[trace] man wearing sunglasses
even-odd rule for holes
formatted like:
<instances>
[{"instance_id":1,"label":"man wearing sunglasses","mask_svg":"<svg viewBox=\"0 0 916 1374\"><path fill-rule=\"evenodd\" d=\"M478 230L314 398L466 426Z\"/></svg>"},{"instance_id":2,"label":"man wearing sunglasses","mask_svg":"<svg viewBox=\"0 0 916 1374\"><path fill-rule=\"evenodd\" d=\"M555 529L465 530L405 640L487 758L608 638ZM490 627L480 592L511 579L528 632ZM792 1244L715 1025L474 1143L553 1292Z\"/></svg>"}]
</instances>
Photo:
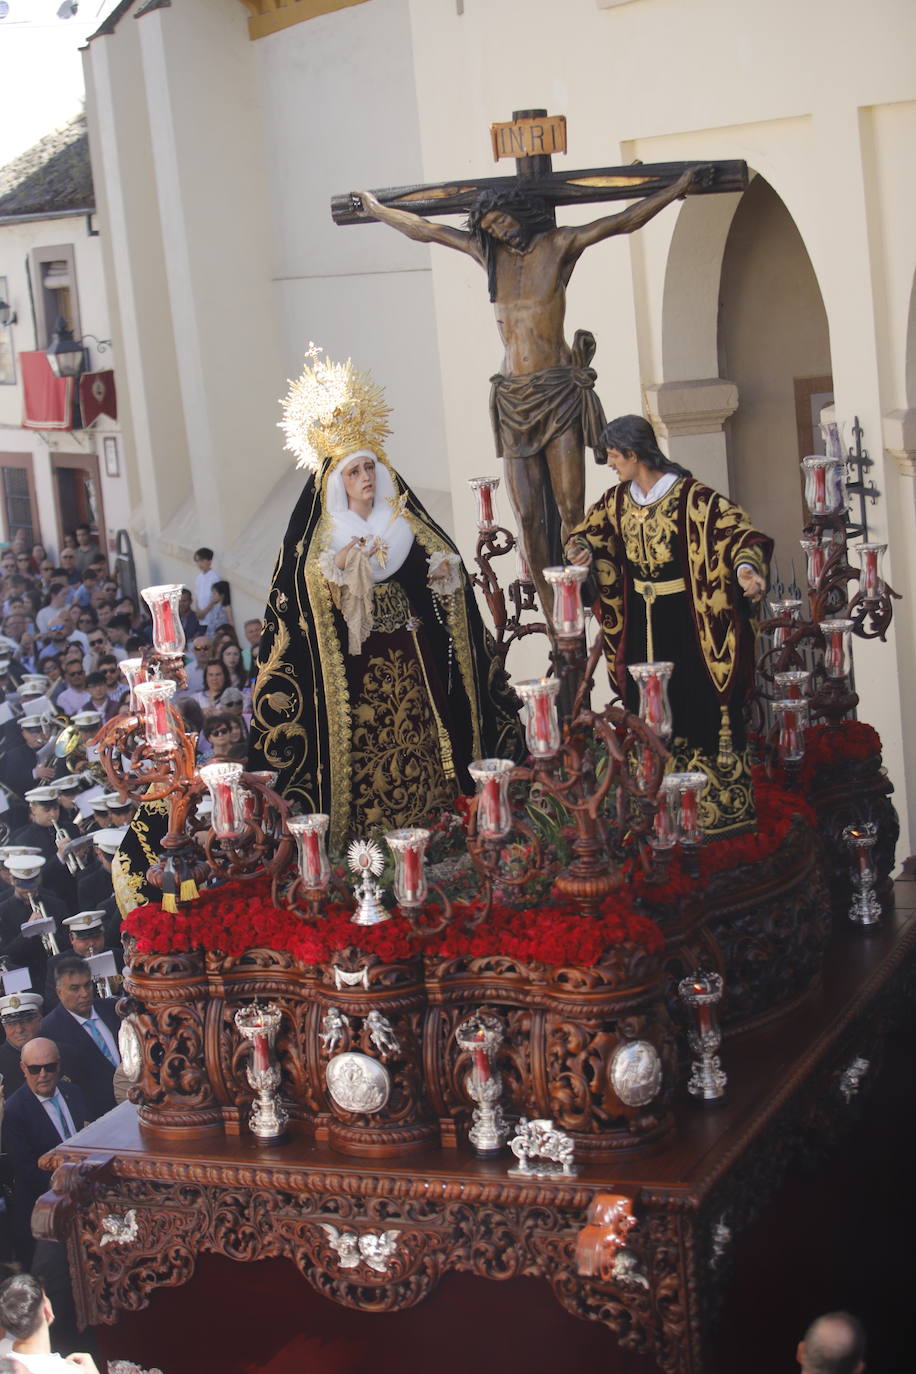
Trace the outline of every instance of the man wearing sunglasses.
<instances>
[{"instance_id":1,"label":"man wearing sunglasses","mask_svg":"<svg viewBox=\"0 0 916 1374\"><path fill-rule=\"evenodd\" d=\"M204 691L204 680L206 666L211 656L211 643L205 632L200 632L189 640L194 658L193 662L186 662L185 667L187 682L187 692L192 695Z\"/></svg>"},{"instance_id":2,"label":"man wearing sunglasses","mask_svg":"<svg viewBox=\"0 0 916 1374\"><path fill-rule=\"evenodd\" d=\"M26 1266L30 1265L34 1246L30 1224L32 1209L37 1198L50 1187L51 1173L38 1167L38 1159L59 1143L81 1130L86 1120L86 1108L83 1096L75 1085L61 1079L61 1057L56 1042L40 1035L28 1041L21 1051L21 1066L26 1082L7 1100L3 1123L3 1146L13 1165L14 1183L12 1206L13 1241L17 1259Z\"/></svg>"}]
</instances>

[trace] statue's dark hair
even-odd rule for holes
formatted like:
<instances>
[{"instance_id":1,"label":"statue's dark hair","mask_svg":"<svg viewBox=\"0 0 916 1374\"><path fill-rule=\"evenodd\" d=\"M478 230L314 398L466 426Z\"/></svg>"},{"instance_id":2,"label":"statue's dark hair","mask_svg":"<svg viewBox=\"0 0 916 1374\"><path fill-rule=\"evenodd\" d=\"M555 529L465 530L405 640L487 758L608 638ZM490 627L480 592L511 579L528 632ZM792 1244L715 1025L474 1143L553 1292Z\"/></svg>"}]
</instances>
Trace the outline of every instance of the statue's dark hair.
<instances>
[{"instance_id":1,"label":"statue's dark hair","mask_svg":"<svg viewBox=\"0 0 916 1374\"><path fill-rule=\"evenodd\" d=\"M493 211L502 211L518 222L525 248L538 235L556 227L553 212L544 199L519 188L509 187L482 191L477 196L467 218L466 227L478 244L482 252L487 273L490 301L496 300L496 259L494 238L481 227L481 218Z\"/></svg>"},{"instance_id":2,"label":"statue's dark hair","mask_svg":"<svg viewBox=\"0 0 916 1374\"><path fill-rule=\"evenodd\" d=\"M41 1284L29 1274L23 1273L8 1278L0 1287L0 1323L8 1335L17 1341L22 1341L33 1335L40 1325L42 1300L44 1296Z\"/></svg>"},{"instance_id":3,"label":"statue's dark hair","mask_svg":"<svg viewBox=\"0 0 916 1374\"><path fill-rule=\"evenodd\" d=\"M608 423L601 435L601 442L607 450L614 449L624 454L629 450L651 470L661 473L672 472L682 476L691 476L690 471L667 457L659 448L654 430L649 422L641 416L631 414L618 417Z\"/></svg>"}]
</instances>

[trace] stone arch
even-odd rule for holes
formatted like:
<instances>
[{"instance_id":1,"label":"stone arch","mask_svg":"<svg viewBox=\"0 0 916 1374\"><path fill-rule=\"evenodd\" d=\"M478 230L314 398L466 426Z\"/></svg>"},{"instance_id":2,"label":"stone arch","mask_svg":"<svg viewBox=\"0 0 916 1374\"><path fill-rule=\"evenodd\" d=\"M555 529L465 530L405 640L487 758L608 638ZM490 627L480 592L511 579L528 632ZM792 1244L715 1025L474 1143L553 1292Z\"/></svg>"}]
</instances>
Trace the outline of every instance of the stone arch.
<instances>
[{"instance_id":1,"label":"stone arch","mask_svg":"<svg viewBox=\"0 0 916 1374\"><path fill-rule=\"evenodd\" d=\"M739 404L725 426L730 493L776 541L776 556L784 577L788 577L792 563L799 567L798 538L804 519L799 463L804 454L818 451L817 410L832 399L831 363L827 317L819 284L801 233L782 199L766 179L758 175L745 193L731 221L723 258L719 293L718 350L720 374L736 384Z\"/></svg>"}]
</instances>

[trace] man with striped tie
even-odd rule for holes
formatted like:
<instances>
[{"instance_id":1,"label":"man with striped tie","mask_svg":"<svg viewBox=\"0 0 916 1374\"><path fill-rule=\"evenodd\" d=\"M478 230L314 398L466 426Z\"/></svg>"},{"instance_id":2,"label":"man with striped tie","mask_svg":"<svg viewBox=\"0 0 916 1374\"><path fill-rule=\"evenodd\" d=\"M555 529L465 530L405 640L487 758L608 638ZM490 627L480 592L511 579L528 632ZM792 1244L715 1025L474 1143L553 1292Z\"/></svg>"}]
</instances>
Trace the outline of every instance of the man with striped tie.
<instances>
[{"instance_id":1,"label":"man with striped tie","mask_svg":"<svg viewBox=\"0 0 916 1374\"><path fill-rule=\"evenodd\" d=\"M75 1084L61 1080L61 1058L57 1043L40 1035L27 1042L22 1049L21 1064L26 1082L7 1100L2 1127L4 1152L11 1158L14 1176L12 1215L14 1248L20 1263L29 1266L32 1257L31 1214L35 1200L50 1187L51 1174L37 1166L41 1156L80 1130L86 1122L86 1110L83 1096Z\"/></svg>"},{"instance_id":2,"label":"man with striped tie","mask_svg":"<svg viewBox=\"0 0 916 1374\"><path fill-rule=\"evenodd\" d=\"M119 1023L115 1008L115 999L95 999L90 968L84 960L74 955L60 960L55 969L55 984L59 1005L42 1020L42 1034L53 1038L60 1047L64 1072L79 1086L85 1099L89 1120L94 1120L115 1106L112 1083L114 1072L120 1062L117 1039Z\"/></svg>"}]
</instances>

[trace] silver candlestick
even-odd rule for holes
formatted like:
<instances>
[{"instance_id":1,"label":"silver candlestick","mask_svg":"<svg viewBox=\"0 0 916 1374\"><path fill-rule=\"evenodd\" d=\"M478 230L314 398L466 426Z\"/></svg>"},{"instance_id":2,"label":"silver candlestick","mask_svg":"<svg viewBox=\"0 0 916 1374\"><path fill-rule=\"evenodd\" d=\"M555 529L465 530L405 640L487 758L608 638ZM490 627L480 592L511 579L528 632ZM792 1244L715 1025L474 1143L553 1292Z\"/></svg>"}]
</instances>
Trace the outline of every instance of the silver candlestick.
<instances>
[{"instance_id":1,"label":"silver candlestick","mask_svg":"<svg viewBox=\"0 0 916 1374\"><path fill-rule=\"evenodd\" d=\"M272 1003L262 1007L257 1002L236 1012L235 1022L242 1035L252 1043L252 1057L247 1069L247 1078L256 1095L249 1118L250 1129L257 1139L265 1142L276 1141L284 1135L288 1122L288 1115L279 1098L281 1071L275 1055L275 1042L282 1015L279 1007Z\"/></svg>"},{"instance_id":2,"label":"silver candlestick","mask_svg":"<svg viewBox=\"0 0 916 1374\"><path fill-rule=\"evenodd\" d=\"M882 915L881 902L875 890L876 878L873 852L878 836L877 828L871 821L846 826L842 833L842 837L852 856L852 873L853 899L848 913L850 921L861 926L871 926L879 923Z\"/></svg>"},{"instance_id":3,"label":"silver candlestick","mask_svg":"<svg viewBox=\"0 0 916 1374\"><path fill-rule=\"evenodd\" d=\"M500 1105L502 1086L501 1075L493 1069L492 1062L504 1038L503 1026L497 1017L479 1014L466 1019L456 1030L456 1040L461 1049L472 1054L472 1069L464 1081L469 1097L476 1103L468 1136L477 1157L492 1157L503 1151L510 1132Z\"/></svg>"},{"instance_id":4,"label":"silver candlestick","mask_svg":"<svg viewBox=\"0 0 916 1374\"><path fill-rule=\"evenodd\" d=\"M724 1096L728 1078L721 1066L717 1051L721 1041L721 1032L718 1022L716 1009L722 995L723 981L718 973L695 973L681 980L678 986L679 997L687 1008L689 1019L687 1036L689 1046L694 1056L688 1086L688 1093L704 1101L716 1101Z\"/></svg>"}]
</instances>

